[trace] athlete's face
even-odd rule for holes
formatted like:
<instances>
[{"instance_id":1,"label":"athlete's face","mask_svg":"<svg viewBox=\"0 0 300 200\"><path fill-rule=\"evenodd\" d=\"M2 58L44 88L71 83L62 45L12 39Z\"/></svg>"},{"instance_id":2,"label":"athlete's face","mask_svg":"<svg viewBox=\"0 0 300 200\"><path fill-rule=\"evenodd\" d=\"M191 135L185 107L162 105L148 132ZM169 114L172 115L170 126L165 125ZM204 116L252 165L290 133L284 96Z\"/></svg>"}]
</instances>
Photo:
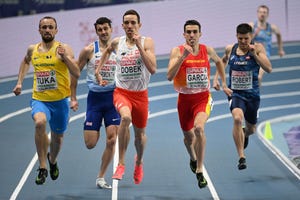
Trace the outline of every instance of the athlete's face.
<instances>
[{"instance_id":1,"label":"athlete's face","mask_svg":"<svg viewBox=\"0 0 300 200\"><path fill-rule=\"evenodd\" d=\"M257 14L258 20L264 22L262 21L266 21L268 17L268 9L266 8L262 8L262 7L258 9Z\"/></svg>"},{"instance_id":2,"label":"athlete's face","mask_svg":"<svg viewBox=\"0 0 300 200\"><path fill-rule=\"evenodd\" d=\"M96 27L96 32L99 37L99 40L103 41L107 41L110 40L112 32L112 28L110 27L108 23L103 23L105 24L97 24Z\"/></svg>"},{"instance_id":3,"label":"athlete's face","mask_svg":"<svg viewBox=\"0 0 300 200\"><path fill-rule=\"evenodd\" d=\"M243 50L248 50L250 44L252 39L252 35L251 33L243 34L237 33L237 37L238 43L239 48Z\"/></svg>"},{"instance_id":4,"label":"athlete's face","mask_svg":"<svg viewBox=\"0 0 300 200\"><path fill-rule=\"evenodd\" d=\"M41 35L42 39L45 43L48 43L54 40L56 34L58 30L57 31L57 26L54 20L52 19L42 19L39 25L39 31Z\"/></svg>"},{"instance_id":5,"label":"athlete's face","mask_svg":"<svg viewBox=\"0 0 300 200\"><path fill-rule=\"evenodd\" d=\"M123 19L123 23L122 26L127 36L127 37L132 38L134 34L137 34L141 26L141 25L138 21L138 17L135 15L125 15Z\"/></svg>"},{"instance_id":6,"label":"athlete's face","mask_svg":"<svg viewBox=\"0 0 300 200\"><path fill-rule=\"evenodd\" d=\"M185 40L186 38L186 43L191 46L193 46L197 44L198 44L199 39L201 35L201 33L198 26L196 25L187 25L185 28L185 32L183 33Z\"/></svg>"}]
</instances>

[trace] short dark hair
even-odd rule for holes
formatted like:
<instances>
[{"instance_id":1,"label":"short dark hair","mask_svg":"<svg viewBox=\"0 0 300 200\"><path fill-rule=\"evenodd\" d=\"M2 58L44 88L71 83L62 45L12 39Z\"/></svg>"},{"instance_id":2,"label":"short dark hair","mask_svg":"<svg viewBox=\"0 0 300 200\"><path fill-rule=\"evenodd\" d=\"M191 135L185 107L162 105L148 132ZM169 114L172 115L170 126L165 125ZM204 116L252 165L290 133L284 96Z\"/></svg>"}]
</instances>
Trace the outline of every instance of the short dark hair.
<instances>
[{"instance_id":1,"label":"short dark hair","mask_svg":"<svg viewBox=\"0 0 300 200\"><path fill-rule=\"evenodd\" d=\"M108 23L108 24L111 29L111 22L112 24L111 20L106 17L102 17L98 18L94 24L95 30L97 27L96 28L97 24L102 24L100 25L107 23Z\"/></svg>"},{"instance_id":2,"label":"short dark hair","mask_svg":"<svg viewBox=\"0 0 300 200\"><path fill-rule=\"evenodd\" d=\"M57 27L57 23L55 18L51 16L47 16L43 17L41 20L40 18L39 24L39 28L41 28L41 21L45 19L52 19L55 23L55 30Z\"/></svg>"},{"instance_id":3,"label":"short dark hair","mask_svg":"<svg viewBox=\"0 0 300 200\"><path fill-rule=\"evenodd\" d=\"M267 13L269 13L269 7L266 5L260 5L257 10L258 12L259 8L263 8L267 10Z\"/></svg>"},{"instance_id":4,"label":"short dark hair","mask_svg":"<svg viewBox=\"0 0 300 200\"><path fill-rule=\"evenodd\" d=\"M124 21L124 17L127 15L136 15L137 17L138 23L140 23L140 16L136 10L131 9L129 10L128 10L124 13L123 17L123 21Z\"/></svg>"},{"instance_id":5,"label":"short dark hair","mask_svg":"<svg viewBox=\"0 0 300 200\"><path fill-rule=\"evenodd\" d=\"M186 29L186 26L191 25L197 25L199 29L199 32L201 32L201 27L200 23L196 20L187 20L184 25L184 33Z\"/></svg>"},{"instance_id":6,"label":"short dark hair","mask_svg":"<svg viewBox=\"0 0 300 200\"><path fill-rule=\"evenodd\" d=\"M243 34L252 33L252 27L247 23L242 23L238 25L236 29L236 33Z\"/></svg>"}]
</instances>

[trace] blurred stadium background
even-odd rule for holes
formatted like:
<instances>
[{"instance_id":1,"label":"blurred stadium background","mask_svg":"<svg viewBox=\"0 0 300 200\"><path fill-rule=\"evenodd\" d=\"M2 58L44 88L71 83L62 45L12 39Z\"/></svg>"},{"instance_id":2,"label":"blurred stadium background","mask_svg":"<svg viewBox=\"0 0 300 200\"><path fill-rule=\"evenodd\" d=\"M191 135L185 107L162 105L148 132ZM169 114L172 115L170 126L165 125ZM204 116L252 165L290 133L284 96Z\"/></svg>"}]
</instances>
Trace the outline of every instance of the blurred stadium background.
<instances>
[{"instance_id":1,"label":"blurred stadium background","mask_svg":"<svg viewBox=\"0 0 300 200\"><path fill-rule=\"evenodd\" d=\"M95 7L100 6L104 6L120 4L135 3L144 2L157 1L159 0L0 0L0 17L2 18L20 16L36 14L40 13L49 12L69 10L73 10L77 9Z\"/></svg>"}]
</instances>

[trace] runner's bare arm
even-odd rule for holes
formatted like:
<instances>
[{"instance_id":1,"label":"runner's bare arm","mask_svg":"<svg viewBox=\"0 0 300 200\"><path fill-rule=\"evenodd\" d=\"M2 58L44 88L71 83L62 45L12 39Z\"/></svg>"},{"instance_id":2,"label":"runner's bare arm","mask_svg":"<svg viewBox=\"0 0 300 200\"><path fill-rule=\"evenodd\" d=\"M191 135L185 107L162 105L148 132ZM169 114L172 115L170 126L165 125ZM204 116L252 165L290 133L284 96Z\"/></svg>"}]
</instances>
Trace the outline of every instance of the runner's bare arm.
<instances>
[{"instance_id":1,"label":"runner's bare arm","mask_svg":"<svg viewBox=\"0 0 300 200\"><path fill-rule=\"evenodd\" d=\"M22 86L23 81L30 67L30 65L32 54L34 47L34 45L30 45L27 50L26 54L20 65L19 69L18 80L16 85L13 91L15 95L19 95L21 94Z\"/></svg>"}]
</instances>

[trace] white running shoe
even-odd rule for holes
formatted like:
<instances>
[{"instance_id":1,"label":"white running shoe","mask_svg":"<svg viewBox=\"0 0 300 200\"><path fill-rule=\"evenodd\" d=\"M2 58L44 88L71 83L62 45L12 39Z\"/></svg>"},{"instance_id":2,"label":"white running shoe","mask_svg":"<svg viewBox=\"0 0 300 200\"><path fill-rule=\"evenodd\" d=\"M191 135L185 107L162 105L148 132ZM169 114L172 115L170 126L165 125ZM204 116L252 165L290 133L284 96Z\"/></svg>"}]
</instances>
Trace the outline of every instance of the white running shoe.
<instances>
[{"instance_id":1,"label":"white running shoe","mask_svg":"<svg viewBox=\"0 0 300 200\"><path fill-rule=\"evenodd\" d=\"M96 186L102 189L110 189L113 187L107 183L104 178L97 178L96 181Z\"/></svg>"}]
</instances>

